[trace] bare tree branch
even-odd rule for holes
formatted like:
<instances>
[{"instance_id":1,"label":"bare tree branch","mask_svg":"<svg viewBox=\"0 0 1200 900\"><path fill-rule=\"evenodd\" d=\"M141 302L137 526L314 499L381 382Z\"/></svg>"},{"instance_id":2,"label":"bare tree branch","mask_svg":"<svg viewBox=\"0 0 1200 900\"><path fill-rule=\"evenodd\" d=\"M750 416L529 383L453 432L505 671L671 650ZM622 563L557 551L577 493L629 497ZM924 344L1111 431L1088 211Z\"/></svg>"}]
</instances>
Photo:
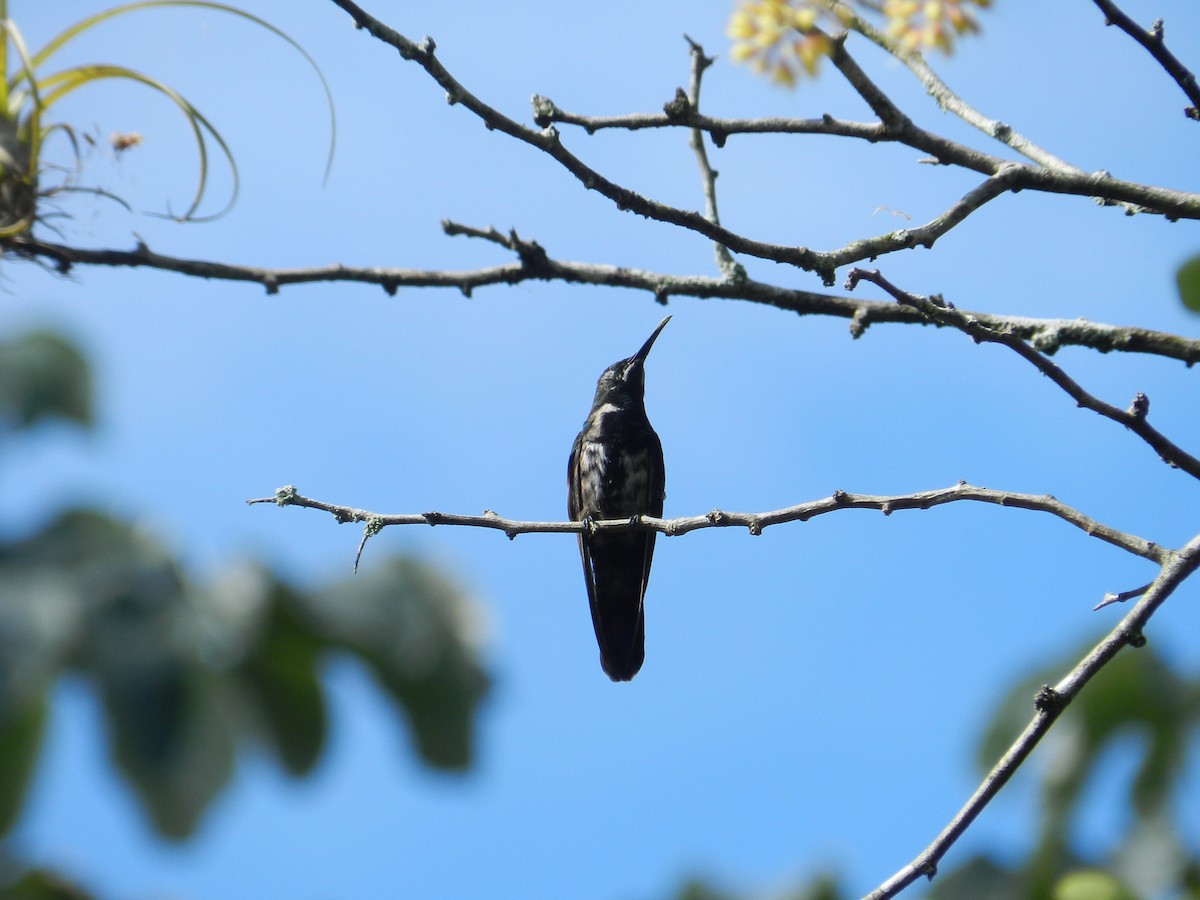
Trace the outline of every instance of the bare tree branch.
<instances>
[{"instance_id":1,"label":"bare tree branch","mask_svg":"<svg viewBox=\"0 0 1200 900\"><path fill-rule=\"evenodd\" d=\"M1043 687L1034 700L1036 712L1030 723L988 774L973 795L932 843L912 861L868 895L864 900L887 900L921 877L931 878L936 874L938 863L989 802L1004 786L1061 714L1091 678L1096 674L1125 646L1138 647L1144 645L1143 629L1158 608L1200 565L1200 534L1190 540L1182 549L1167 554L1159 574L1138 603L1098 645L1094 648L1056 685Z\"/></svg>"},{"instance_id":2,"label":"bare tree branch","mask_svg":"<svg viewBox=\"0 0 1200 900\"><path fill-rule=\"evenodd\" d=\"M479 99L454 78L436 57L434 40L425 37L418 45L378 20L350 0L332 0L352 16L356 24L377 39L395 48L405 60L417 62L447 93L448 101L465 106L489 128L500 131L543 151L571 173L589 190L596 190L621 209L697 232L731 251L794 266L818 274L826 285L832 285L837 267L916 246L931 246L934 240L987 201L1009 190L1034 189L1053 193L1076 194L1110 201L1135 203L1174 218L1200 218L1200 196L1115 180L1106 173L1090 175L1001 162L986 170L990 179L968 194L947 213L915 232L903 230L856 242L835 251L818 251L802 246L788 246L756 240L723 227L698 212L676 208L641 195L614 182L587 165L564 146L558 131L551 126L539 131L523 126ZM854 64L837 41L832 58L844 73L854 73L857 88L889 126L907 131L915 128Z\"/></svg>"},{"instance_id":3,"label":"bare tree branch","mask_svg":"<svg viewBox=\"0 0 1200 900\"><path fill-rule=\"evenodd\" d=\"M351 0L332 0L335 4L351 15L357 26L382 42L395 48L403 59L416 62L445 90L449 102L462 105L474 114L490 129L497 130L543 151L570 172L589 190L595 190L612 201L619 209L694 231L739 253L792 265L805 270L819 272L827 285L833 282L833 266L822 254L804 247L773 244L748 238L713 223L698 212L680 209L645 197L612 181L587 165L564 146L556 129L534 130L518 123L481 100L459 83L435 56L435 43L427 37L417 44L368 14Z\"/></svg>"},{"instance_id":4,"label":"bare tree branch","mask_svg":"<svg viewBox=\"0 0 1200 900\"><path fill-rule=\"evenodd\" d=\"M843 44L844 36L834 42L833 62L881 119L877 124L849 121L826 115L818 119L723 119L701 115L697 109L669 103L662 114L635 114L622 116L590 117L564 111L540 94L533 97L534 121L544 127L556 122L580 126L590 133L607 128L637 129L681 126L708 132L720 148L731 134L813 134L849 137L870 142L898 142L928 154L939 164L955 165L993 177L1009 169L1007 190L1029 189L1097 198L1107 204L1125 206L1128 212L1154 212L1173 218L1200 218L1200 194L1139 184L1114 178L1107 172L1088 173L1045 151L1004 123L983 116L955 95L917 54L904 57L905 64L916 73L940 105L992 137L1037 162L1037 166L1020 165L920 128L899 110L850 57Z\"/></svg>"},{"instance_id":5,"label":"bare tree branch","mask_svg":"<svg viewBox=\"0 0 1200 900\"><path fill-rule=\"evenodd\" d=\"M899 510L926 509L958 501L972 501L1043 512L1056 516L1092 536L1135 555L1163 565L1172 553L1158 544L1104 525L1049 495L1035 495L977 487L961 481L948 488L898 495L866 495L836 491L829 497L759 514L715 510L703 515L665 519L641 515L630 520L547 522L508 519L488 510L481 515L465 515L436 512L384 514L304 497L291 485L277 489L273 496L245 501L250 505L268 503L314 509L331 514L339 523L363 522L373 534L390 525L448 525L489 528L502 531L511 539L525 533L574 533L603 530L650 529L670 537L712 527L744 527L756 536L769 526L791 522L804 522L817 516L848 509L872 509L888 515Z\"/></svg>"},{"instance_id":6,"label":"bare tree branch","mask_svg":"<svg viewBox=\"0 0 1200 900\"><path fill-rule=\"evenodd\" d=\"M723 146L731 134L809 134L855 138L873 143L894 142L928 153L939 164L954 165L987 175L995 175L1006 167L1013 168L1011 190L1029 189L1094 198L1111 205L1128 204L1140 211L1158 213L1174 218L1200 219L1200 194L1120 180L1105 172L1087 173L1066 163L1062 169L1048 170L1014 163L929 132L910 122L902 126L844 120L827 115L817 119L764 118L736 119L713 117L692 110L680 115L643 113L592 117L565 111L543 95L533 97L535 121L547 124L554 122L579 126L590 132L613 128L631 130L673 127L685 127L708 132L717 146ZM996 135L1008 135L1002 122L995 124Z\"/></svg>"},{"instance_id":7,"label":"bare tree branch","mask_svg":"<svg viewBox=\"0 0 1200 900\"><path fill-rule=\"evenodd\" d=\"M23 235L0 242L7 251L24 257L50 260L64 274L77 265L146 267L204 278L260 284L271 294L288 285L331 282L355 282L380 286L390 294L402 287L454 288L468 295L477 287L541 280L646 290L663 304L673 296L732 299L758 303L801 315L820 315L850 319L852 336L859 337L873 324L896 323L951 327L947 322L933 321L915 309L893 303L786 288L750 279L735 283L723 278L677 275L611 265L563 261L549 257L539 244L493 228L481 229L448 221L443 223L445 233L487 240L515 253L519 261L506 265L459 271L374 267L358 268L339 265L290 269L271 269L168 256L153 251L140 242L134 250L76 248ZM1042 352L1051 355L1064 346L1081 346L1105 352L1121 351L1148 354L1178 360L1190 366L1200 362L1200 340L1129 326L1116 326L1079 319L1046 319L964 311L967 316L991 329L1006 331L1027 341Z\"/></svg>"},{"instance_id":8,"label":"bare tree branch","mask_svg":"<svg viewBox=\"0 0 1200 900\"><path fill-rule=\"evenodd\" d=\"M1161 19L1155 21L1149 30L1143 29L1111 0L1093 0L1106 17L1106 25L1118 27L1141 45L1159 62L1162 67L1176 82L1191 102L1191 106L1184 108L1185 115L1194 120L1200 120L1200 87L1194 74L1167 48L1164 38L1164 27Z\"/></svg>"},{"instance_id":9,"label":"bare tree branch","mask_svg":"<svg viewBox=\"0 0 1200 900\"><path fill-rule=\"evenodd\" d=\"M1149 401L1144 394L1138 393L1129 409L1122 410L1095 397L1076 382L1059 366L1025 340L1005 330L996 330L937 298L928 298L902 290L883 277L877 270L854 269L848 275L846 286L851 291L861 279L874 283L889 293L900 303L915 308L934 321L957 328L978 342L996 343L1009 347L1057 385L1081 407L1091 410L1127 428L1153 448L1164 462L1173 467L1181 469L1196 478L1200 478L1200 460L1168 439L1148 422Z\"/></svg>"}]
</instances>

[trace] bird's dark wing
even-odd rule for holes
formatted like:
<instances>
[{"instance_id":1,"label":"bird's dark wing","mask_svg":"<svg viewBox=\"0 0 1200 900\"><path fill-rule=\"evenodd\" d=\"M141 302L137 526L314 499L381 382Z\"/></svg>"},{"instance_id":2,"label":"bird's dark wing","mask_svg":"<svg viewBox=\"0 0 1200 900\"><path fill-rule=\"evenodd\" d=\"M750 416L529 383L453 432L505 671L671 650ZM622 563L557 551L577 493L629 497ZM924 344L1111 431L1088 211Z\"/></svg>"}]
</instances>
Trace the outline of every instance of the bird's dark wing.
<instances>
[{"instance_id":1,"label":"bird's dark wing","mask_svg":"<svg viewBox=\"0 0 1200 900\"><path fill-rule=\"evenodd\" d=\"M584 436L582 432L575 439L570 456L567 475L568 485L568 516L571 521L579 521L582 517L582 502L580 494L581 490L578 463Z\"/></svg>"},{"instance_id":2,"label":"bird's dark wing","mask_svg":"<svg viewBox=\"0 0 1200 900\"><path fill-rule=\"evenodd\" d=\"M665 467L661 442L656 434L651 430L647 450L650 460L647 496L645 500L645 514L657 518L662 518L665 496ZM641 534L646 538L644 557L642 588L643 596L648 583L656 535L656 531L647 531Z\"/></svg>"}]
</instances>

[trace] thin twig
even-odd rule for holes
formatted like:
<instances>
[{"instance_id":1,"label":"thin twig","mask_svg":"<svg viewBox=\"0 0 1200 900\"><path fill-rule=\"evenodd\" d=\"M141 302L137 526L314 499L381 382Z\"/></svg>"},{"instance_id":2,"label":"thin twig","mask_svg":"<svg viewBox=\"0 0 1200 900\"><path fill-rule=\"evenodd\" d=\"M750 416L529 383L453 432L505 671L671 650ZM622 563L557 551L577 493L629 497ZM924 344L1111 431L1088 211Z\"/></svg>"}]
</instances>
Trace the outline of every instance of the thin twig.
<instances>
[{"instance_id":1,"label":"thin twig","mask_svg":"<svg viewBox=\"0 0 1200 900\"><path fill-rule=\"evenodd\" d=\"M984 115L955 94L927 64L919 53L911 52L907 53L899 52L889 38L869 21L857 15L853 9L839 0L831 0L831 6L842 15L850 17L854 22L854 29L867 39L898 59L915 75L942 109L952 113L990 137L1002 143L1041 166L1061 172L1083 173L1082 171L1032 142L1007 125ZM864 94L858 78L843 70L844 75L875 110L875 104L870 93ZM834 65L838 65L838 60L833 58Z\"/></svg>"},{"instance_id":2,"label":"thin twig","mask_svg":"<svg viewBox=\"0 0 1200 900\"><path fill-rule=\"evenodd\" d=\"M829 497L762 513L731 512L715 509L708 514L667 519L644 516L628 519L585 522L567 521L529 521L509 519L489 510L478 516L436 512L385 514L304 497L291 485L277 489L273 496L245 501L250 505L268 503L314 509L331 514L339 523L364 522L374 533L393 525L447 525L487 528L502 531L511 539L525 533L576 533L601 530L650 529L668 536L680 536L696 530L717 527L743 527L756 536L769 526L800 521L847 509L867 509L880 511L887 515L900 510L927 509L953 502L972 501L1049 513L1092 536L1135 555L1163 565L1172 553L1158 544L1102 524L1053 497L990 489L959 482L951 487L900 495L866 495L836 491Z\"/></svg>"},{"instance_id":3,"label":"thin twig","mask_svg":"<svg viewBox=\"0 0 1200 900\"><path fill-rule=\"evenodd\" d=\"M705 200L705 215L713 224L720 225L716 188L717 173L711 166L704 143L704 131L694 128L689 131L689 145L695 154L700 172ZM685 112L698 112L703 74L706 69L713 64L714 58L706 56L701 45L685 35L690 47L691 69L688 94L677 98L667 109L667 114L673 114L681 105ZM718 269L725 278L736 282L746 279L746 271L735 260L727 247L718 242L714 242L714 252Z\"/></svg>"},{"instance_id":4,"label":"thin twig","mask_svg":"<svg viewBox=\"0 0 1200 900\"><path fill-rule=\"evenodd\" d=\"M1093 607L1093 611L1097 611L1111 604L1123 602L1142 596L1152 586L1153 582L1151 582L1136 588L1117 593L1108 593L1097 605Z\"/></svg>"},{"instance_id":5,"label":"thin twig","mask_svg":"<svg viewBox=\"0 0 1200 900\"><path fill-rule=\"evenodd\" d=\"M1194 73L1190 70L1166 47L1162 20L1156 20L1149 30L1143 29L1111 0L1093 0L1106 17L1106 25L1115 25L1144 47L1175 81L1191 102L1191 106L1185 108L1184 115L1194 120L1200 120L1200 86Z\"/></svg>"},{"instance_id":6,"label":"thin twig","mask_svg":"<svg viewBox=\"0 0 1200 900\"><path fill-rule=\"evenodd\" d=\"M1161 459L1170 466L1181 469L1196 478L1200 478L1200 460L1171 441L1147 421L1149 403L1144 394L1139 394L1130 408L1122 410L1096 397L1081 386L1047 356L1025 340L1007 331L994 329L975 319L971 315L943 302L902 290L890 282L876 270L853 269L848 275L846 286L851 291L862 279L874 283L891 295L900 303L918 310L934 321L959 329L977 342L997 343L1010 348L1040 371L1073 399L1078 405L1126 427L1154 449Z\"/></svg>"},{"instance_id":7,"label":"thin twig","mask_svg":"<svg viewBox=\"0 0 1200 900\"><path fill-rule=\"evenodd\" d=\"M863 900L887 900L922 877L932 878L936 874L938 863L989 802L1008 781L1067 706L1074 700L1086 683L1126 646L1138 647L1145 643L1142 631L1156 610L1200 565L1200 534L1180 550L1168 552L1158 576L1138 603L1098 645L1091 650L1056 686L1044 686L1035 699L1035 714L1030 723L987 775L973 795L932 843L911 862L866 896Z\"/></svg>"}]
</instances>

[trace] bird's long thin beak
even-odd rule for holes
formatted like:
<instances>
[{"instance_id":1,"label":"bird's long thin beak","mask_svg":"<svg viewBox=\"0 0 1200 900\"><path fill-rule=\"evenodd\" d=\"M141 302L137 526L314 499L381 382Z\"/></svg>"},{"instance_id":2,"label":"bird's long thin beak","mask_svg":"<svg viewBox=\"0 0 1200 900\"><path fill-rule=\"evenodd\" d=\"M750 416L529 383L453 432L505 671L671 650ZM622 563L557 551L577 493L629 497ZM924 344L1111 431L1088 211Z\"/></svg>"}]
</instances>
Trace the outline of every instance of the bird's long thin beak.
<instances>
[{"instance_id":1,"label":"bird's long thin beak","mask_svg":"<svg viewBox=\"0 0 1200 900\"><path fill-rule=\"evenodd\" d=\"M656 339L672 317L668 314L658 325L639 351L634 355L633 359L643 363Z\"/></svg>"}]
</instances>

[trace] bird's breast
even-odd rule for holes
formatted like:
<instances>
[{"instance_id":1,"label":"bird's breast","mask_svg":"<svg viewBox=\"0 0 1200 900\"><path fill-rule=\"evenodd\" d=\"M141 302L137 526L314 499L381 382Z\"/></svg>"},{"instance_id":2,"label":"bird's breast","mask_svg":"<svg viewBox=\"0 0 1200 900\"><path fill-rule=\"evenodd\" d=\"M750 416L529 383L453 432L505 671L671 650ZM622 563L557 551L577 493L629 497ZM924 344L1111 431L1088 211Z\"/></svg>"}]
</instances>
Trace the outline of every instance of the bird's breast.
<instances>
[{"instance_id":1,"label":"bird's breast","mask_svg":"<svg viewBox=\"0 0 1200 900\"><path fill-rule=\"evenodd\" d=\"M594 518L605 519L625 518L655 512L652 497L652 478L662 461L656 458L649 442L642 440L627 440L611 435L606 438L582 438L578 459L578 479L581 510Z\"/></svg>"}]
</instances>

